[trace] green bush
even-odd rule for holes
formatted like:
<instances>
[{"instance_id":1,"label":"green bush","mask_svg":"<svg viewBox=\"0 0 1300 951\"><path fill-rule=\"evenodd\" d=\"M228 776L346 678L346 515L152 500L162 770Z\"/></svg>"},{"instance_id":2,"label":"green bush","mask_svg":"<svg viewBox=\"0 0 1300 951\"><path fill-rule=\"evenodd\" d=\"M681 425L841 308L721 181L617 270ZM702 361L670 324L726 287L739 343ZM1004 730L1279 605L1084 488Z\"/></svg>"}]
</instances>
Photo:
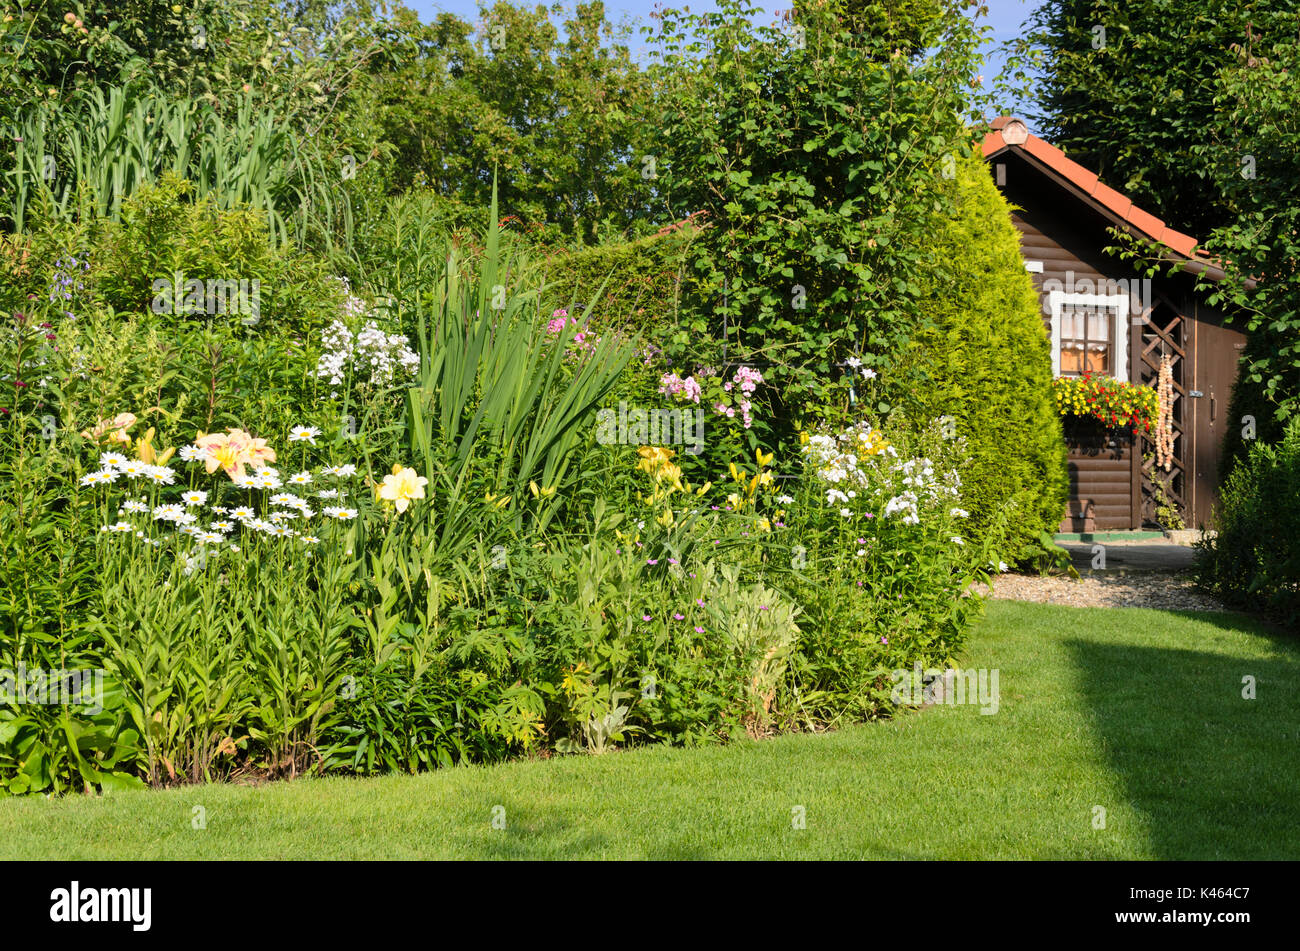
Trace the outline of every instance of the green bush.
<instances>
[{"instance_id":1,"label":"green bush","mask_svg":"<svg viewBox=\"0 0 1300 951\"><path fill-rule=\"evenodd\" d=\"M1217 534L1204 540L1197 570L1199 582L1224 600L1241 607L1267 610L1292 627L1300 621L1300 507L1296 489L1300 484L1300 421L1292 421L1276 444L1256 443L1228 477L1222 488Z\"/></svg>"},{"instance_id":2,"label":"green bush","mask_svg":"<svg viewBox=\"0 0 1300 951\"><path fill-rule=\"evenodd\" d=\"M980 535L991 526L999 510L1012 505L1016 516L1005 520L1005 537L994 540L1006 558L1018 557L1038 539L1040 531L1056 531L1069 493L1065 444L1051 386L1050 346L1036 291L1024 267L1016 229L982 159L976 157L958 164L954 183L958 212L935 237L938 259L949 264L925 276L924 309L933 325L919 332L897 379L884 381L891 400L917 419L951 417L954 433L966 440L970 458L962 470L963 496L972 516L972 534Z\"/></svg>"},{"instance_id":3,"label":"green bush","mask_svg":"<svg viewBox=\"0 0 1300 951\"><path fill-rule=\"evenodd\" d=\"M582 310L593 300L603 284L605 288L593 316L596 327L630 326L655 344L662 344L676 328L686 270L686 257L700 230L691 224L674 230L624 243L553 254L542 263L542 272L548 286L545 292L545 302L556 308L575 306Z\"/></svg>"},{"instance_id":4,"label":"green bush","mask_svg":"<svg viewBox=\"0 0 1300 951\"><path fill-rule=\"evenodd\" d=\"M121 221L105 223L92 258L92 276L106 303L117 311L154 310L180 320L205 318L176 312L189 304L187 281L204 281L203 305L209 310L224 306L218 296L210 293L214 282L248 284L249 312L216 317L263 329L272 326L284 334L300 334L318 328L337 312L342 294L317 260L303 253L274 246L264 213L251 209L220 210L209 197L196 198L191 183L168 176L156 186L145 185L123 203ZM179 293L168 289L179 284Z\"/></svg>"}]
</instances>

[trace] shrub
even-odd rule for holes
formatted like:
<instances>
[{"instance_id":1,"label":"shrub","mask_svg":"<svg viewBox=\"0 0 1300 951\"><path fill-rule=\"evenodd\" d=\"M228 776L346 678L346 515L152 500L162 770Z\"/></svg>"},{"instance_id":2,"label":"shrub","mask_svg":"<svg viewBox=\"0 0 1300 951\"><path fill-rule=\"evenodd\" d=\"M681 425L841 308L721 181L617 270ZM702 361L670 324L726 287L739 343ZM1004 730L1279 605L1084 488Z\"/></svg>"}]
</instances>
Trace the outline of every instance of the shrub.
<instances>
[{"instance_id":1,"label":"shrub","mask_svg":"<svg viewBox=\"0 0 1300 951\"><path fill-rule=\"evenodd\" d=\"M1292 421L1276 444L1256 443L1230 474L1222 488L1217 534L1204 539L1197 572L1200 583L1231 604L1269 611L1291 627L1300 623L1300 507L1297 503L1297 488L1300 484L1300 421Z\"/></svg>"},{"instance_id":2,"label":"shrub","mask_svg":"<svg viewBox=\"0 0 1300 951\"><path fill-rule=\"evenodd\" d=\"M805 636L794 667L805 711L825 720L873 718L888 714L898 705L891 700L890 672L919 664L941 666L954 663L980 610L980 599L964 594L971 582L987 578L991 550L967 533L972 514L964 508L965 488L959 474L965 450L961 439L946 439L938 422L918 432L897 417L883 431L866 418L841 431L820 431L808 436L803 447L805 471L796 491L785 516L799 545L793 551L795 595L806 611Z\"/></svg>"},{"instance_id":3,"label":"shrub","mask_svg":"<svg viewBox=\"0 0 1300 951\"><path fill-rule=\"evenodd\" d=\"M545 302L555 307L584 308L605 287L594 317L597 327L628 326L644 334L650 342L662 346L675 330L681 302L686 258L700 230L693 225L688 225L629 242L554 254L544 262L542 272L546 282Z\"/></svg>"},{"instance_id":4,"label":"shrub","mask_svg":"<svg viewBox=\"0 0 1300 951\"><path fill-rule=\"evenodd\" d=\"M195 198L192 184L167 176L159 184L144 186L124 202L120 222L105 222L92 258L92 278L105 302L115 310L130 312L151 309L180 321L211 317L265 330L270 327L287 334L301 334L320 326L337 308L342 295L320 264L308 255L274 245L263 212L251 209L219 210L210 197ZM247 307L232 308L231 283L247 289ZM197 315L182 312L195 303L201 307ZM201 296L189 282L203 282Z\"/></svg>"},{"instance_id":5,"label":"shrub","mask_svg":"<svg viewBox=\"0 0 1300 951\"><path fill-rule=\"evenodd\" d=\"M1017 517L1004 521L1006 536L995 540L1006 558L1017 557L1036 542L1041 531L1054 531L1064 510L1068 489L1066 451L1052 388L1050 346L1034 286L1023 265L1016 229L982 159L977 157L958 165L955 181L958 211L936 236L937 258L951 263L926 276L925 308L934 326L920 332L897 377L887 376L883 385L891 399L916 418L950 417L956 434L966 439L969 457L960 474L975 536L987 532L1002 507L1013 506Z\"/></svg>"}]
</instances>

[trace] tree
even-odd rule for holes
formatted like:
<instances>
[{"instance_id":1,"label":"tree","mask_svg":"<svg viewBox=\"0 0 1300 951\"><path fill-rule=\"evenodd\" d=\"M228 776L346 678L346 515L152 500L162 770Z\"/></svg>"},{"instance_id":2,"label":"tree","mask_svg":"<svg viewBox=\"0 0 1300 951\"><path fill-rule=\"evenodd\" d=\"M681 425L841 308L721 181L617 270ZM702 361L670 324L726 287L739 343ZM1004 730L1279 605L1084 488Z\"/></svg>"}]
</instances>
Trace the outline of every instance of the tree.
<instances>
[{"instance_id":1,"label":"tree","mask_svg":"<svg viewBox=\"0 0 1300 951\"><path fill-rule=\"evenodd\" d=\"M578 4L567 19L560 20L561 7L517 7L505 2L479 8L482 18L477 26L446 13L425 27L408 10L395 17L391 34L404 51L397 64L377 63L372 74L384 136L397 148L397 187L424 185L445 197L480 208L488 202L495 178L502 209L535 226L549 226L584 243L648 223L650 193L641 179L641 140L648 135L643 119L648 95L647 78L632 59L626 30L609 23L600 0Z\"/></svg>"},{"instance_id":2,"label":"tree","mask_svg":"<svg viewBox=\"0 0 1300 951\"><path fill-rule=\"evenodd\" d=\"M1064 511L1069 485L1061 422L1051 388L1051 352L1038 295L1024 266L1017 229L983 159L977 155L960 164L954 182L954 214L936 223L932 241L945 265L926 274L923 307L932 316L932 326L918 333L887 386L892 402L917 419L948 417L954 435L964 438L969 462L961 473L963 503L971 511L971 538L990 533L1008 561L1036 548L1040 532L1054 533Z\"/></svg>"},{"instance_id":3,"label":"tree","mask_svg":"<svg viewBox=\"0 0 1300 951\"><path fill-rule=\"evenodd\" d=\"M910 58L883 39L853 35L832 8L807 5L781 27L753 27L749 0L722 0L717 14L695 16L663 10L655 40L661 188L675 218L703 210L708 226L691 248L694 273L706 297L679 330L676 345L698 352L701 340L728 340L729 359L770 362L787 409L808 401L829 405L847 386L840 369L850 356L881 369L927 319L919 304L922 276L936 263L922 239L934 219L946 212L947 191L937 186L971 148L969 87L978 65L975 26L950 4L920 42L934 54Z\"/></svg>"},{"instance_id":4,"label":"tree","mask_svg":"<svg viewBox=\"0 0 1300 951\"><path fill-rule=\"evenodd\" d=\"M1046 137L1137 203L1181 230L1203 238L1214 228L1230 222L1236 213L1218 170L1203 163L1197 148L1214 113L1218 72L1235 64L1233 44L1245 42L1249 33L1275 40L1294 31L1300 0L1046 0L1030 20L1031 31L1020 44L1022 53L1039 53L1042 58L1041 114L1035 116Z\"/></svg>"}]
</instances>

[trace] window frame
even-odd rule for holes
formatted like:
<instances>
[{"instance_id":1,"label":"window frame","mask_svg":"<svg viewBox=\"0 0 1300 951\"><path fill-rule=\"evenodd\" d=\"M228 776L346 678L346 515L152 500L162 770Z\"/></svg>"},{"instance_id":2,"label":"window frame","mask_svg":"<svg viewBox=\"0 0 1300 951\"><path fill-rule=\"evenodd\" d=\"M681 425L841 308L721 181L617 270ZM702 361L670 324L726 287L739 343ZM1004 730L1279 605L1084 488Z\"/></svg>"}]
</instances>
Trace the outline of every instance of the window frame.
<instances>
[{"instance_id":1,"label":"window frame","mask_svg":"<svg viewBox=\"0 0 1300 951\"><path fill-rule=\"evenodd\" d=\"M1064 307L1068 305L1112 311L1113 366L1110 377L1120 382L1129 382L1128 354L1129 344L1128 322L1123 319L1130 306L1130 294L1113 294L1109 295L1078 293L1053 290L1049 294L1053 378L1061 378L1061 326Z\"/></svg>"}]
</instances>

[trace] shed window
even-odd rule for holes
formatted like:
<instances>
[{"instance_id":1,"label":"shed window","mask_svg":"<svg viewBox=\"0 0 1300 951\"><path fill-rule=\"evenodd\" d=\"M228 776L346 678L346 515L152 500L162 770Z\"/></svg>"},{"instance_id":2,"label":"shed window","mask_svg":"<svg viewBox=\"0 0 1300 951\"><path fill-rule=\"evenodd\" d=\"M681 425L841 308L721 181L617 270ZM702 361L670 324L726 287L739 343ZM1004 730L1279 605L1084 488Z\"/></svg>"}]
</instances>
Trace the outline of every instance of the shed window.
<instances>
[{"instance_id":1,"label":"shed window","mask_svg":"<svg viewBox=\"0 0 1300 951\"><path fill-rule=\"evenodd\" d=\"M1059 353L1060 357L1060 376L1079 376L1086 372L1107 375L1111 374L1113 363L1113 312L1095 307L1068 305L1062 309Z\"/></svg>"},{"instance_id":2,"label":"shed window","mask_svg":"<svg viewBox=\"0 0 1300 951\"><path fill-rule=\"evenodd\" d=\"M1056 376L1079 376L1087 372L1111 376L1124 382L1128 379L1127 341L1130 300L1128 295L1108 295L1076 294L1053 290L1048 297L1050 305L1053 369Z\"/></svg>"}]
</instances>

